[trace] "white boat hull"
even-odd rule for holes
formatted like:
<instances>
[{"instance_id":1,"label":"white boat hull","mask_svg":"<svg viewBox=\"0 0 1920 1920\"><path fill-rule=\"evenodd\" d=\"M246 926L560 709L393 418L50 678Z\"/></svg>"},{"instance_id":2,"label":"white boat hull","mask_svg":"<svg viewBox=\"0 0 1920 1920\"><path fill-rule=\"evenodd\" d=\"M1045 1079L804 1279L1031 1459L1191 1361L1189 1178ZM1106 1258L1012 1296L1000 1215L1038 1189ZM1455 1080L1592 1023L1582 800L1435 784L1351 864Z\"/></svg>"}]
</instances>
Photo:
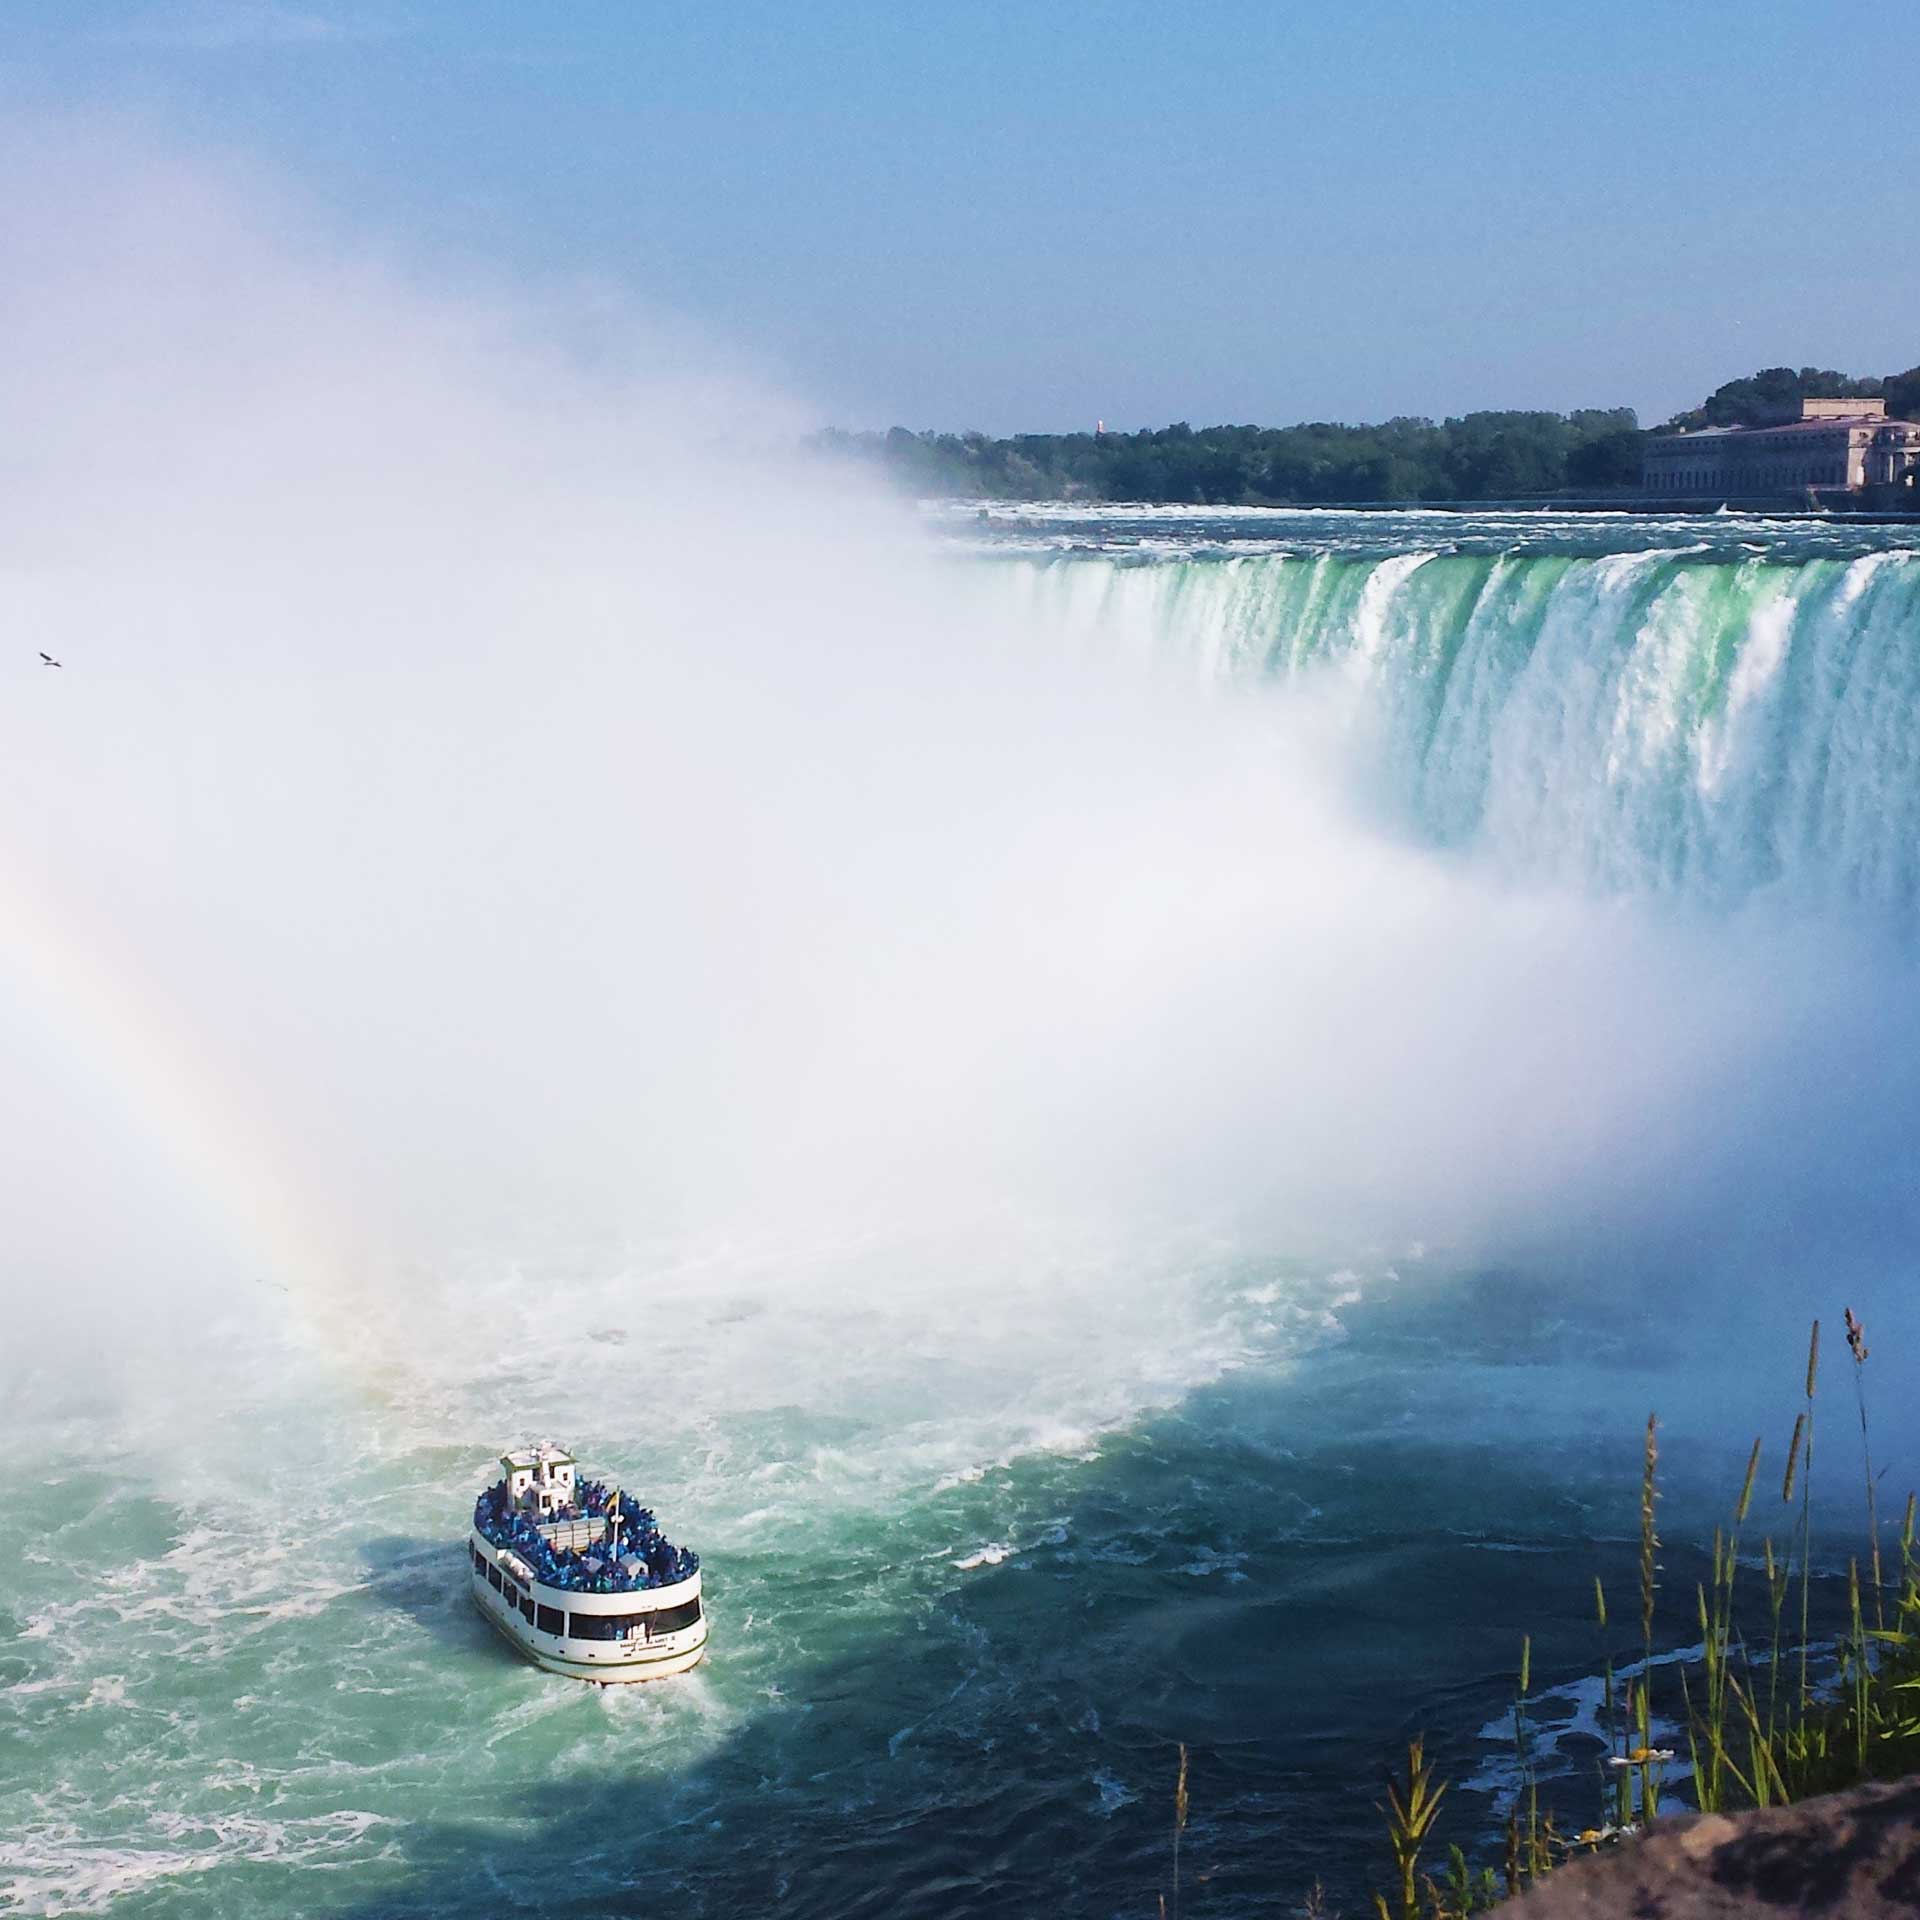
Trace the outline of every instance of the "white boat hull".
<instances>
[{"instance_id":1,"label":"white boat hull","mask_svg":"<svg viewBox=\"0 0 1920 1920\"><path fill-rule=\"evenodd\" d=\"M606 1595L552 1588L511 1571L518 1558L474 1531L469 1540L470 1590L481 1615L523 1656L546 1671L603 1685L637 1682L688 1672L704 1658L709 1629L700 1595L700 1573L669 1587Z\"/></svg>"}]
</instances>

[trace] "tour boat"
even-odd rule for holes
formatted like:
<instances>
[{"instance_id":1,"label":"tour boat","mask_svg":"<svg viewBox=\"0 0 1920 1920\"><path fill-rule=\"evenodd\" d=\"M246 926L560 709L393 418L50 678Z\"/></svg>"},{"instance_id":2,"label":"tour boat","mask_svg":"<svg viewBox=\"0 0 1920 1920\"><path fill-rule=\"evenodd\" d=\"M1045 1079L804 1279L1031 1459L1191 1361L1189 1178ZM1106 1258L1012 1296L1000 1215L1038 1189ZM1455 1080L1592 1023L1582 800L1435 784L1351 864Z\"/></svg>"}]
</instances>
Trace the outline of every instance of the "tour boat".
<instances>
[{"instance_id":1,"label":"tour boat","mask_svg":"<svg viewBox=\"0 0 1920 1920\"><path fill-rule=\"evenodd\" d=\"M699 1555L663 1539L650 1512L612 1486L578 1477L575 1457L550 1442L502 1454L503 1477L476 1500L470 1543L472 1594L482 1614L525 1656L547 1671L598 1683L641 1681L686 1672L703 1658L709 1631L702 1604Z\"/></svg>"}]
</instances>

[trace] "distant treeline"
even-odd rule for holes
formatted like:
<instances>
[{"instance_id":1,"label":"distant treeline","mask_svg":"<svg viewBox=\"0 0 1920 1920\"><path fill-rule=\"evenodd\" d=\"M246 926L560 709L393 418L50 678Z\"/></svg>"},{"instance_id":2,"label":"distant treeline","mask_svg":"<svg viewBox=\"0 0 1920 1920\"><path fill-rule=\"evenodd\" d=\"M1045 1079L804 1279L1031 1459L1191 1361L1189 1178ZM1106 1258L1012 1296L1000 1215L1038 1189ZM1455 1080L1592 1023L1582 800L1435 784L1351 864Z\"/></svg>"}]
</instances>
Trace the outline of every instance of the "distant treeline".
<instances>
[{"instance_id":1,"label":"distant treeline","mask_svg":"<svg viewBox=\"0 0 1920 1920\"><path fill-rule=\"evenodd\" d=\"M1643 435L1632 408L1574 410L1570 413L1489 410L1440 421L1406 416L1378 425L1316 423L1280 428L1175 425L1129 433L1026 434L997 439L978 433L824 431L813 444L829 454L877 463L915 494L1011 499L1078 498L1189 504L1308 504L1483 500L1554 494L1598 494L1638 485ZM1760 424L1797 417L1801 397L1886 397L1889 412L1920 419L1919 367L1894 377L1861 379L1822 369L1772 368L1729 383L1669 426Z\"/></svg>"},{"instance_id":2,"label":"distant treeline","mask_svg":"<svg viewBox=\"0 0 1920 1920\"><path fill-rule=\"evenodd\" d=\"M1768 425L1797 420L1802 398L1885 398L1889 416L1920 420L1920 365L1899 374L1882 377L1851 377L1829 369L1772 367L1721 385L1702 405L1676 416L1667 428L1696 429L1703 426Z\"/></svg>"}]
</instances>

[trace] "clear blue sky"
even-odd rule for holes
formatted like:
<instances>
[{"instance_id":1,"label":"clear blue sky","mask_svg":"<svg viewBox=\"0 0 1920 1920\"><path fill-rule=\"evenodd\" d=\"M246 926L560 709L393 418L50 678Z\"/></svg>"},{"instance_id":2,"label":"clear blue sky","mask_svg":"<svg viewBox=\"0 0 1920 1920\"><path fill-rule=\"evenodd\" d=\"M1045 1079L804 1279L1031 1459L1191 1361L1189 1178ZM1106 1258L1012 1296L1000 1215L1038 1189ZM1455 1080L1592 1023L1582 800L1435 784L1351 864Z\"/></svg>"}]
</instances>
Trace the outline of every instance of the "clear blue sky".
<instances>
[{"instance_id":1,"label":"clear blue sky","mask_svg":"<svg viewBox=\"0 0 1920 1920\"><path fill-rule=\"evenodd\" d=\"M1920 362L1920 11L1916 0L1325 0L1321 3L1135 0L678 0L6 0L0 103L127 108L246 154L412 261L483 261L515 275L610 278L683 315L778 375L824 419L990 429L1381 417L1499 405L1631 404L1660 417L1730 375L1785 361L1884 373Z\"/></svg>"}]
</instances>

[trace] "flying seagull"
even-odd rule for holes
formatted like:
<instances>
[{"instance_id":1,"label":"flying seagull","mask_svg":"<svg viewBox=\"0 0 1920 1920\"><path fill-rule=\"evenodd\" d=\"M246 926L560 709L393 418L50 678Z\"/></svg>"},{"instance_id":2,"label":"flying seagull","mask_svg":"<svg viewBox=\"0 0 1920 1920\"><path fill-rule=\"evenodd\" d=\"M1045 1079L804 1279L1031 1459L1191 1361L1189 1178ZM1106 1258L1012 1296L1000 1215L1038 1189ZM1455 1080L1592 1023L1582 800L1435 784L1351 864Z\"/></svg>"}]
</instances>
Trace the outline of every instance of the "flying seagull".
<instances>
[{"instance_id":1,"label":"flying seagull","mask_svg":"<svg viewBox=\"0 0 1920 1920\"><path fill-rule=\"evenodd\" d=\"M58 668L62 666L62 663L54 659L48 654L43 649L38 656L46 666Z\"/></svg>"}]
</instances>

